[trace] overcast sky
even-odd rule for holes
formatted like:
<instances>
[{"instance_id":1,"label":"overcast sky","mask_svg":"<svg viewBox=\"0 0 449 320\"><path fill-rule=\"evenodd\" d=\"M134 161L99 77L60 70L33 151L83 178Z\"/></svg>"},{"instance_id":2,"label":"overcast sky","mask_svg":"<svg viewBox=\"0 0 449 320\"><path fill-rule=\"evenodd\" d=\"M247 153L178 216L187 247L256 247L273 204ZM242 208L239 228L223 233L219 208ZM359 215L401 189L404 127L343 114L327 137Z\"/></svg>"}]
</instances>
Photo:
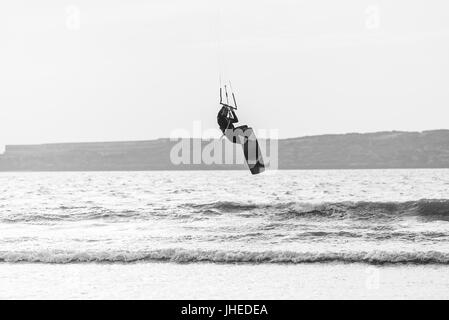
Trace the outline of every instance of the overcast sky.
<instances>
[{"instance_id":1,"label":"overcast sky","mask_svg":"<svg viewBox=\"0 0 449 320\"><path fill-rule=\"evenodd\" d=\"M315 134L377 131L384 130L421 130L449 128L449 2L445 0L390 0L386 1L336 0L150 0L87 0L83 1L41 0L2 1L0 5L0 144L15 144L83 141L140 140L168 137L173 130L183 128L191 130L193 121L202 121L204 129L215 128L218 108L218 74L231 79L240 104L239 116L242 123L258 129L278 129L281 138Z\"/></svg>"}]
</instances>

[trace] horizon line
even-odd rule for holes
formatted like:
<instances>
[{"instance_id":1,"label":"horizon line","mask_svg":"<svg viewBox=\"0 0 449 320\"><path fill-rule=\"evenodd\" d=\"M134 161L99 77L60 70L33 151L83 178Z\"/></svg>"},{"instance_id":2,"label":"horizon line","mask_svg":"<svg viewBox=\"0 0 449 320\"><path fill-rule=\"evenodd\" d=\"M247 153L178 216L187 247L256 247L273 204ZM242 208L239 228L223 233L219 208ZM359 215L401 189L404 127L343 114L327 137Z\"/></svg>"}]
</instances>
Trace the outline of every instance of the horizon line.
<instances>
[{"instance_id":1,"label":"horizon line","mask_svg":"<svg viewBox=\"0 0 449 320\"><path fill-rule=\"evenodd\" d=\"M4 144L4 147L21 146L37 146L48 145L71 144L90 144L113 143L134 143L155 141L174 140L185 139L189 139L214 140L219 140L222 138L206 137L178 137L174 138L166 137L161 137L157 138L140 140L116 140L90 141L52 142L34 143L12 144ZM386 131L356 132L336 133L316 134L300 136L281 138L277 138L277 140L289 140L305 138L314 137L332 136L345 135L367 135L371 134L394 133L417 133L422 134L428 132L449 131L449 129L431 129L433 130L411 131L394 130ZM264 140L267 138L260 138L260 140Z\"/></svg>"}]
</instances>

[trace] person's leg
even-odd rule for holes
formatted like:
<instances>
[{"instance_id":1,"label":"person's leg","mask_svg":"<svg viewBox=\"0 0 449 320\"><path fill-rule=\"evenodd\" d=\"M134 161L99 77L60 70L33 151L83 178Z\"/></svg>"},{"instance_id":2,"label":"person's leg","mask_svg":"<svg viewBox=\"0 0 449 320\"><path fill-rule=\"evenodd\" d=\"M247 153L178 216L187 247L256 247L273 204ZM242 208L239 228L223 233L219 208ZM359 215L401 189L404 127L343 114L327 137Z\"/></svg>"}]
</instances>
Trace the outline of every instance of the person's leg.
<instances>
[{"instance_id":1,"label":"person's leg","mask_svg":"<svg viewBox=\"0 0 449 320\"><path fill-rule=\"evenodd\" d=\"M234 131L236 129L226 129L225 134L226 138L231 142L235 144L236 142L237 144L237 138Z\"/></svg>"},{"instance_id":2,"label":"person's leg","mask_svg":"<svg viewBox=\"0 0 449 320\"><path fill-rule=\"evenodd\" d=\"M238 130L239 129L243 131L247 130L249 127L247 125L243 125L238 127L237 127L233 130Z\"/></svg>"},{"instance_id":3,"label":"person's leg","mask_svg":"<svg viewBox=\"0 0 449 320\"><path fill-rule=\"evenodd\" d=\"M248 126L242 126L240 127L239 127L231 129L227 129L225 135L228 139L230 141L235 144L243 144L245 140L244 141L245 136L245 132L248 128Z\"/></svg>"},{"instance_id":4,"label":"person's leg","mask_svg":"<svg viewBox=\"0 0 449 320\"><path fill-rule=\"evenodd\" d=\"M247 126L248 125L245 125L237 127L234 130L234 136L238 137L237 143L242 144L244 144L247 140L253 136L253 133L252 128Z\"/></svg>"}]
</instances>

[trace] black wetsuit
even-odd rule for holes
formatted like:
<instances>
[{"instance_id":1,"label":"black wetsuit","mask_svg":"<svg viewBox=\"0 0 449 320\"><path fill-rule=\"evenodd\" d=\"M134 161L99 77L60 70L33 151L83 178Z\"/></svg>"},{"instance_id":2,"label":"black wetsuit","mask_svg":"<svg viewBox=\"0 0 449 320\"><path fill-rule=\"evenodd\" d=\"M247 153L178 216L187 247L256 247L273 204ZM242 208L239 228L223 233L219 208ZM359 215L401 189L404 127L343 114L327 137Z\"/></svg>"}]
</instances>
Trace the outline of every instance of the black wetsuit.
<instances>
[{"instance_id":1,"label":"black wetsuit","mask_svg":"<svg viewBox=\"0 0 449 320\"><path fill-rule=\"evenodd\" d=\"M238 118L234 110L231 109L230 112L223 107L219 112L217 116L217 122L219 126L224 135L227 129L235 130L234 123L238 123Z\"/></svg>"},{"instance_id":2,"label":"black wetsuit","mask_svg":"<svg viewBox=\"0 0 449 320\"><path fill-rule=\"evenodd\" d=\"M217 121L220 129L227 138L233 143L238 143L238 138L235 134L236 130L241 130L245 132L249 127L246 125L236 127L233 125L239 121L237 116L234 110L230 108L230 112L225 106L220 111L217 116Z\"/></svg>"}]
</instances>

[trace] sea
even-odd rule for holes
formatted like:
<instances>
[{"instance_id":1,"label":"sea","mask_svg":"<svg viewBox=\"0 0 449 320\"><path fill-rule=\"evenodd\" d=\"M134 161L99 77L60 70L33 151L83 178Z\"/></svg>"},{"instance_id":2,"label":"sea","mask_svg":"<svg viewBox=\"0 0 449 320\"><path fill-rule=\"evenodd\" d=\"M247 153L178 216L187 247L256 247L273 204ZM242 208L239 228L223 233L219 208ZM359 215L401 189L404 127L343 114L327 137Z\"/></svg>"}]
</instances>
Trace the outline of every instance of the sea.
<instances>
[{"instance_id":1,"label":"sea","mask_svg":"<svg viewBox=\"0 0 449 320\"><path fill-rule=\"evenodd\" d=\"M388 170L315 170L271 171L255 176L246 171L163 171L141 172L18 172L0 173L0 298L7 299L98 299L327 299L390 298L395 299L418 298L449 299L449 169L392 169Z\"/></svg>"}]
</instances>

